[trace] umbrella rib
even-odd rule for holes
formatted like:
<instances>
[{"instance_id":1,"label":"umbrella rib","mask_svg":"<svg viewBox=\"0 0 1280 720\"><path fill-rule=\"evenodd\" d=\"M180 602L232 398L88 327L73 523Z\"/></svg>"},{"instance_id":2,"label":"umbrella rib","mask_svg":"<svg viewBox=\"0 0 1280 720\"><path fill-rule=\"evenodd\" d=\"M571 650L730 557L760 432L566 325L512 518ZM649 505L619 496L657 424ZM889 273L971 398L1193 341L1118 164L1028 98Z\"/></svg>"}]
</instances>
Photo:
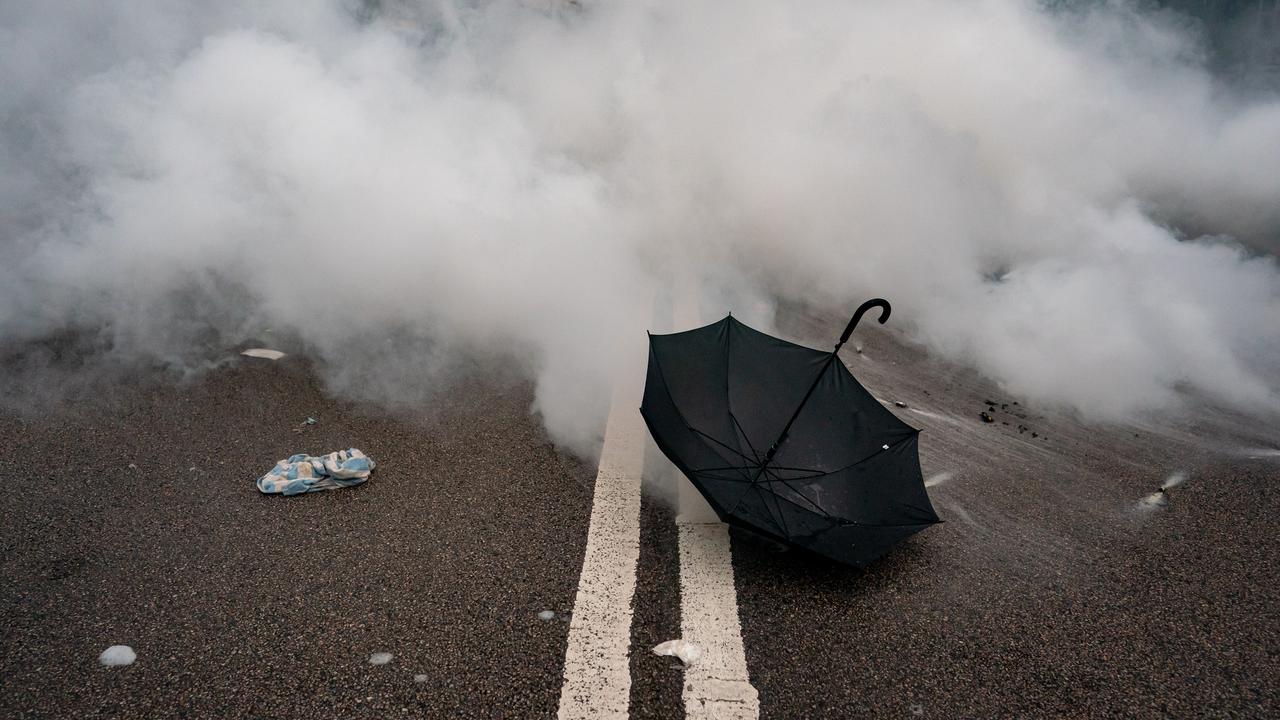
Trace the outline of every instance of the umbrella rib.
<instances>
[{"instance_id":1,"label":"umbrella rib","mask_svg":"<svg viewBox=\"0 0 1280 720\"><path fill-rule=\"evenodd\" d=\"M790 532L786 522L785 517L780 504L780 496L770 487L767 494L774 498L774 505L786 538L790 539ZM759 484L755 487L759 488Z\"/></svg>"},{"instance_id":2,"label":"umbrella rib","mask_svg":"<svg viewBox=\"0 0 1280 720\"><path fill-rule=\"evenodd\" d=\"M726 411L742 436L747 442L755 461L760 460L758 455L738 423L732 407L732 397L730 391L730 363L732 351L733 323L726 323L725 336L724 369L724 394ZM747 456L741 452L741 443L737 442L737 431L735 437L735 442L738 446L737 453L745 459Z\"/></svg>"},{"instance_id":3,"label":"umbrella rib","mask_svg":"<svg viewBox=\"0 0 1280 720\"><path fill-rule=\"evenodd\" d=\"M786 467L772 466L770 467L775 470L805 472L814 474L791 479L805 479L813 477L819 477L830 473L809 468ZM760 468L758 463L754 465L730 466L723 466L695 469L695 472L706 472L730 470L751 470Z\"/></svg>"},{"instance_id":4,"label":"umbrella rib","mask_svg":"<svg viewBox=\"0 0 1280 720\"><path fill-rule=\"evenodd\" d=\"M804 494L790 484L790 481L778 477L777 481L782 483L796 495L812 506L814 510L829 519L833 517L831 514L822 508L814 501L809 498ZM800 507L803 507L786 497L780 496L785 500Z\"/></svg>"},{"instance_id":5,"label":"umbrella rib","mask_svg":"<svg viewBox=\"0 0 1280 720\"><path fill-rule=\"evenodd\" d=\"M746 466L742 467L711 468L703 469L691 469L693 473L712 479L730 482L751 483L770 483L799 481L823 477L831 473L819 473L789 478L778 477L771 479L763 477L754 480L741 477L731 477L711 475L710 473L729 470L744 471L758 469L755 467Z\"/></svg>"},{"instance_id":6,"label":"umbrella rib","mask_svg":"<svg viewBox=\"0 0 1280 720\"><path fill-rule=\"evenodd\" d=\"M693 432L706 438L741 457L745 460L752 460L750 458L741 452L741 451L730 446L716 438L686 423L686 427Z\"/></svg>"},{"instance_id":7,"label":"umbrella rib","mask_svg":"<svg viewBox=\"0 0 1280 720\"><path fill-rule=\"evenodd\" d=\"M753 455L753 459L757 462L761 460L759 453L751 442L749 437L734 413L729 409L729 415L738 431L746 442Z\"/></svg>"},{"instance_id":8,"label":"umbrella rib","mask_svg":"<svg viewBox=\"0 0 1280 720\"><path fill-rule=\"evenodd\" d=\"M661 363L651 348L651 362L657 369L658 375L661 380L663 392L665 393L681 423L689 430L717 443L746 460L748 459L743 453L728 446L716 439L692 426L676 403L666 379L664 370ZM708 449L715 450L708 445ZM707 445L704 439L703 444ZM641 410L643 414L643 406Z\"/></svg>"},{"instance_id":9,"label":"umbrella rib","mask_svg":"<svg viewBox=\"0 0 1280 720\"><path fill-rule=\"evenodd\" d=\"M775 494L771 492L767 494L774 496L774 504L776 511L776 519L775 516L775 511L770 509L768 501L758 484L752 484L747 489L754 489L761 500L763 506L776 527L782 532L782 537L786 539L790 539L790 534L788 530Z\"/></svg>"},{"instance_id":10,"label":"umbrella rib","mask_svg":"<svg viewBox=\"0 0 1280 720\"><path fill-rule=\"evenodd\" d=\"M845 471L855 467L876 457L882 453L899 445L906 442L919 433L919 430L911 432L912 434L894 443L887 448L878 449L874 452L864 457L845 466L835 469L823 474L833 474Z\"/></svg>"}]
</instances>

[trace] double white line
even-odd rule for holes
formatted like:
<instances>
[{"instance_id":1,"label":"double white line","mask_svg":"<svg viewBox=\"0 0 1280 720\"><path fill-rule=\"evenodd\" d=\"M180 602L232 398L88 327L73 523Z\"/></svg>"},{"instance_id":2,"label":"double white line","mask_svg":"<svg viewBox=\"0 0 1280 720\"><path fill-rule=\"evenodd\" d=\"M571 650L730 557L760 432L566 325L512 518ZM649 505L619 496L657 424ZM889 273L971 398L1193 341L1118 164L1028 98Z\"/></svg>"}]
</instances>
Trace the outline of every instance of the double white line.
<instances>
[{"instance_id":1,"label":"double white line","mask_svg":"<svg viewBox=\"0 0 1280 720\"><path fill-rule=\"evenodd\" d=\"M623 381L614 392L596 483L586 551L570 627L559 710L560 719L628 718L630 693L630 634L639 550L640 490L647 434L638 410L641 394L638 383ZM678 517L681 597L681 628L684 639L700 646L703 656L685 671L683 696L686 718L727 718L754 720L759 714L757 692L749 683L737 606L728 533L685 478L679 476L681 503ZM689 283L677 297L675 320L680 327L693 327L698 321Z\"/></svg>"}]
</instances>

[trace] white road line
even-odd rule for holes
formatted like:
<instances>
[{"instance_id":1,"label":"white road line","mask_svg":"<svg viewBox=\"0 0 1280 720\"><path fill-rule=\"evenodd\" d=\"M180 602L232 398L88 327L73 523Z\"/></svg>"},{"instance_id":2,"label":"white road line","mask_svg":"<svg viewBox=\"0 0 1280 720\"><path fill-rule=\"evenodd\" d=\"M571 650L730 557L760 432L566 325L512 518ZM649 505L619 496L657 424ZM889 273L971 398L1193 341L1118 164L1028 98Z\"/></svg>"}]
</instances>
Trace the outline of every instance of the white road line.
<instances>
[{"instance_id":1,"label":"white road line","mask_svg":"<svg viewBox=\"0 0 1280 720\"><path fill-rule=\"evenodd\" d=\"M625 381L615 389L596 481L587 545L569 631L558 717L562 719L607 718L628 718L631 680L629 654L634 591L639 554L640 498L645 432L639 411L640 389Z\"/></svg>"},{"instance_id":2,"label":"white road line","mask_svg":"<svg viewBox=\"0 0 1280 720\"><path fill-rule=\"evenodd\" d=\"M705 524L679 524L681 580L681 623L683 639L697 644L702 650L702 657L686 670L683 697L686 717L690 720L702 718L753 720L759 717L758 692L749 682L736 598L729 538L726 527L723 523Z\"/></svg>"},{"instance_id":3,"label":"white road line","mask_svg":"<svg viewBox=\"0 0 1280 720\"><path fill-rule=\"evenodd\" d=\"M749 681L737 602L728 526L720 523L706 502L684 475L678 475L680 506L677 521L679 541L682 639L698 644L702 651L701 658L685 670L683 697L686 719L695 720L703 718L753 720L759 717L758 693ZM685 280L676 290L674 318L679 330L688 329L700 324L691 282Z\"/></svg>"}]
</instances>

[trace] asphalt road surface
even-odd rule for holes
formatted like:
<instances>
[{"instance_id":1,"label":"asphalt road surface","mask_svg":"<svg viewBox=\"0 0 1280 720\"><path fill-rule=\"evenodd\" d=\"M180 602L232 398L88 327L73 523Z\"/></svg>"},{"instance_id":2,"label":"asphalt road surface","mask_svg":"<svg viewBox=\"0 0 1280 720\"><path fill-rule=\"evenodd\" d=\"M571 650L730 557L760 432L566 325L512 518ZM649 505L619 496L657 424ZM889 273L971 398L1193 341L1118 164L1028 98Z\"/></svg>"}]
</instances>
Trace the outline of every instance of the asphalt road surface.
<instances>
[{"instance_id":1,"label":"asphalt road surface","mask_svg":"<svg viewBox=\"0 0 1280 720\"><path fill-rule=\"evenodd\" d=\"M304 360L238 360L185 384L150 378L112 381L108 395L70 394L47 406L9 407L0 417L3 555L0 717L114 717L548 717L556 714L572 602L584 551L595 468L554 448L530 412L530 387L477 372L450 390L429 416L415 417L347 403L327 396ZM734 567L748 668L764 717L1267 717L1280 712L1280 574L1275 541L1280 505L1280 426L1204 408L1174 421L1131 426L1100 425L1018 403L971 372L939 361L881 329L860 330L862 349L843 358L868 388L923 433L920 451L935 505L946 523L917 536L862 573L734 534ZM644 494L631 658L631 716L668 719L682 716L680 663L648 650L680 633L679 581L670 487L651 479ZM292 498L259 495L252 482L281 457L360 447L379 463L372 480L361 487ZM794 310L780 318L780 333L822 347L837 321ZM133 646L138 660L128 667L103 668L97 654L114 643ZM1158 504L1142 500L1175 475L1186 479ZM391 653L387 664L370 664L373 653Z\"/></svg>"}]
</instances>

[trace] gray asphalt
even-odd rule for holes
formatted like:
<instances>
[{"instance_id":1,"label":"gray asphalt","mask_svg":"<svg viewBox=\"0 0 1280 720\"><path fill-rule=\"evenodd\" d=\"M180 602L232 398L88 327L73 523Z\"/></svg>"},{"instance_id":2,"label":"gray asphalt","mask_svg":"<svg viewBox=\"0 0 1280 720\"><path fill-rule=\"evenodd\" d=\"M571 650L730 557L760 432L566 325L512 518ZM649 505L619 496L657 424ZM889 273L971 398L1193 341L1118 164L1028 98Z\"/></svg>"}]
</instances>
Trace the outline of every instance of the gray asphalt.
<instances>
[{"instance_id":1,"label":"gray asphalt","mask_svg":"<svg viewBox=\"0 0 1280 720\"><path fill-rule=\"evenodd\" d=\"M942 363L883 331L859 329L864 351L843 358L874 395L909 406L892 410L923 431L920 445L925 475L952 474L929 492L945 524L928 529L861 573L796 553L777 553L738 534L734 541L734 561L748 662L765 717L1274 717L1280 710L1280 563L1275 540L1280 522L1280 458L1249 458L1240 448L1280 446L1280 426L1205 408L1141 427L1085 423L1067 414L1019 405L974 373ZM796 311L781 319L784 333L820 348L824 331L840 321ZM1187 474L1186 484L1168 491L1166 506L1146 508L1139 502L1176 471ZM990 407L995 423L979 418Z\"/></svg>"},{"instance_id":2,"label":"gray asphalt","mask_svg":"<svg viewBox=\"0 0 1280 720\"><path fill-rule=\"evenodd\" d=\"M332 399L304 361L238 360L184 384L153 375L117 374L104 383L52 383L27 399L58 391L57 402L0 412L0 475L9 496L0 510L1 717L551 717L556 711L570 611L585 543L594 468L555 449L530 413L530 387L481 368L441 396L425 417L401 416ZM1280 670L1280 567L1275 550L1280 464L1240 449L1280 446L1278 427L1206 408L1171 421L1133 426L1086 424L1068 415L1016 403L970 371L940 362L887 332L859 329L863 352L844 355L859 379L919 428L925 475L950 474L929 491L946 523L915 537L862 573L734 534L733 554L749 670L765 717L1265 717L1277 714ZM678 562L669 487L646 481L631 660L633 717L680 717L681 670L648 648L679 633ZM260 496L251 481L283 456L359 446L380 463L372 481L359 488L290 499ZM795 310L782 317L782 334L821 347L837 320ZM127 668L102 668L97 654L111 644L131 644L139 660ZM1176 471L1188 475L1163 507L1144 508L1141 499ZM386 666L367 663L375 651L394 654Z\"/></svg>"},{"instance_id":3,"label":"gray asphalt","mask_svg":"<svg viewBox=\"0 0 1280 720\"><path fill-rule=\"evenodd\" d=\"M556 451L529 412L532 397L528 386L462 382L427 423L364 409L326 397L305 364L293 358L278 362L245 359L185 385L158 381L115 383L107 398L63 400L58 407L0 417L0 477L7 494L0 513L0 606L3 610L0 716L8 718L134 717L543 717L555 714L568 624L584 547L594 469ZM351 446L361 448L379 464L370 482L357 488L292 498L260 495L252 482L277 460L297 452L321 453ZM139 657L129 668L101 668L97 655L114 643L131 645ZM391 663L375 667L367 661L376 652L393 653ZM548 608L558 613L551 622L537 619Z\"/></svg>"}]
</instances>

